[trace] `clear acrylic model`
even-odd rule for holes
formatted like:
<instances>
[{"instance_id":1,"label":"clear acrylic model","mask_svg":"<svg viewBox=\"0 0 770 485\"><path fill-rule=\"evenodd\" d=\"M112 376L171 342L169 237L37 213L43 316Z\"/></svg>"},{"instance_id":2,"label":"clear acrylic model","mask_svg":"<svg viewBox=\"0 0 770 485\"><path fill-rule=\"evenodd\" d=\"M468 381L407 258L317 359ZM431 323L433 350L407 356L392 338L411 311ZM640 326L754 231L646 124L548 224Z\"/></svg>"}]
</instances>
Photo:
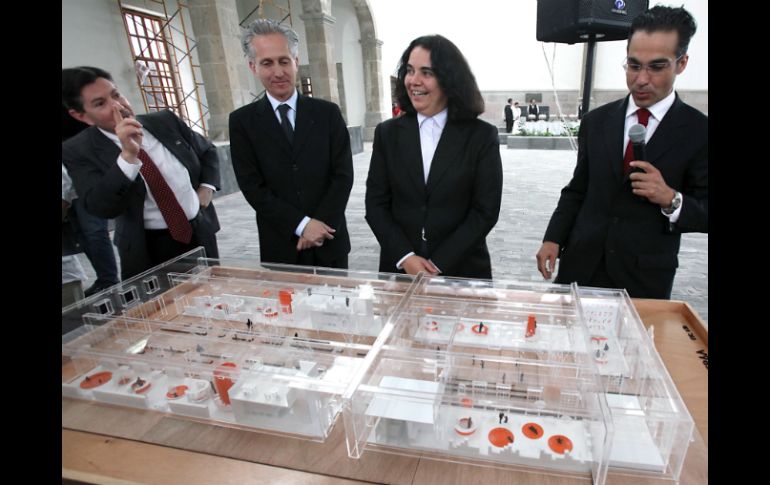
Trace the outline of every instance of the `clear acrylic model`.
<instances>
[{"instance_id":1,"label":"clear acrylic model","mask_svg":"<svg viewBox=\"0 0 770 485\"><path fill-rule=\"evenodd\" d=\"M69 307L62 312L62 396L141 408L250 429L324 441L341 414L349 455L357 459L367 450L423 455L430 458L570 475L603 484L608 471L678 480L694 425L626 292L567 286L359 272L208 259L200 248Z\"/></svg>"},{"instance_id":2,"label":"clear acrylic model","mask_svg":"<svg viewBox=\"0 0 770 485\"><path fill-rule=\"evenodd\" d=\"M183 272L156 270L123 283L120 289L91 298L89 308L72 308L64 313L79 312L84 325L63 336L62 394L66 396L148 409L321 440L327 436L341 407L341 397L357 371L393 307L399 303L413 278L394 275L379 279L375 275L328 271L321 275L313 269L282 271L260 269L228 268L200 256L174 262L175 269L187 267ZM137 296L150 280L169 289L147 294L145 300ZM122 307L122 316L113 310Z\"/></svg>"},{"instance_id":3,"label":"clear acrylic model","mask_svg":"<svg viewBox=\"0 0 770 485\"><path fill-rule=\"evenodd\" d=\"M401 311L393 316L393 328L375 362L357 388L344 411L349 450L356 457L368 448L403 453L418 449L429 457L515 468L539 469L592 478L595 483L603 483L613 429L595 364L586 353L587 332L580 322L573 288L566 286L528 287L466 280L423 277Z\"/></svg>"}]
</instances>

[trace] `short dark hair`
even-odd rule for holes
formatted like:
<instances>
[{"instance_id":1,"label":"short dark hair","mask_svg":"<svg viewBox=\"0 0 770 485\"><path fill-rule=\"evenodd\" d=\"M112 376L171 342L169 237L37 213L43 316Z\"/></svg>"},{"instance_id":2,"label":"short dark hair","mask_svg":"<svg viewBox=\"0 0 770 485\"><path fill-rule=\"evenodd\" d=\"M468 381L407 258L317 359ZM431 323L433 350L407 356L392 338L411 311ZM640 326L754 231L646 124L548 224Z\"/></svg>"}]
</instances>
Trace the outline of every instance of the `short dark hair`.
<instances>
[{"instance_id":1,"label":"short dark hair","mask_svg":"<svg viewBox=\"0 0 770 485\"><path fill-rule=\"evenodd\" d=\"M629 44L634 33L641 30L648 33L677 31L678 37L678 44L675 57L679 57L687 53L690 40L696 31L697 27L695 20L689 12L682 7L676 7L662 6L658 5L642 13L634 19L630 28L629 40Z\"/></svg>"},{"instance_id":2,"label":"short dark hair","mask_svg":"<svg viewBox=\"0 0 770 485\"><path fill-rule=\"evenodd\" d=\"M507 101L509 103L511 103L513 101L512 98L508 98Z\"/></svg>"},{"instance_id":3,"label":"short dark hair","mask_svg":"<svg viewBox=\"0 0 770 485\"><path fill-rule=\"evenodd\" d=\"M440 35L429 35L419 37L413 40L401 56L398 68L398 78L396 86L396 98L403 111L412 114L416 111L409 98L404 83L409 57L415 47L420 46L429 51L432 69L441 88L448 101L448 120L469 120L474 119L484 112L485 105L474 76L467 61L458 48L448 39Z\"/></svg>"},{"instance_id":4,"label":"short dark hair","mask_svg":"<svg viewBox=\"0 0 770 485\"><path fill-rule=\"evenodd\" d=\"M73 109L79 112L84 112L81 93L85 86L95 82L99 78L104 78L113 83L113 78L108 72L96 67L84 66L62 69L62 103L68 109Z\"/></svg>"},{"instance_id":5,"label":"short dark hair","mask_svg":"<svg viewBox=\"0 0 770 485\"><path fill-rule=\"evenodd\" d=\"M84 129L90 127L87 124L77 120L70 115L67 108L62 103L62 142L77 134Z\"/></svg>"}]
</instances>

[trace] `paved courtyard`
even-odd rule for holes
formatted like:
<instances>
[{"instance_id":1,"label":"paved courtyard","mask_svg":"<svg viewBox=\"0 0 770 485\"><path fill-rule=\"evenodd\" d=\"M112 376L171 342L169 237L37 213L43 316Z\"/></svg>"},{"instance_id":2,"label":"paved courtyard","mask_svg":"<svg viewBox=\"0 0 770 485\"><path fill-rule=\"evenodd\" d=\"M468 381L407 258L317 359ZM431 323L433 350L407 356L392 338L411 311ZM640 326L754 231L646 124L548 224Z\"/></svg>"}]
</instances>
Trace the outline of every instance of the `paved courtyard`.
<instances>
[{"instance_id":1,"label":"paved courtyard","mask_svg":"<svg viewBox=\"0 0 770 485\"><path fill-rule=\"evenodd\" d=\"M515 150L501 146L501 153L504 172L503 199L499 221L487 239L492 259L493 274L496 279L508 279L522 281L544 281L536 268L535 256L550 216L556 205L561 188L570 180L575 162L575 153L568 150ZM346 212L352 247L349 262L350 269L376 271L378 267L379 246L364 218L365 209L364 204L365 184L371 153L371 143L365 143L365 151L354 156L355 180ZM254 212L240 192L216 198L215 203L222 228L218 235L220 256L259 259L259 245ZM708 321L708 234L685 234L682 239L678 269L671 299L689 302L704 320ZM80 259L86 269L89 279L83 287L88 287L94 280L94 273L85 256L80 254Z\"/></svg>"}]
</instances>

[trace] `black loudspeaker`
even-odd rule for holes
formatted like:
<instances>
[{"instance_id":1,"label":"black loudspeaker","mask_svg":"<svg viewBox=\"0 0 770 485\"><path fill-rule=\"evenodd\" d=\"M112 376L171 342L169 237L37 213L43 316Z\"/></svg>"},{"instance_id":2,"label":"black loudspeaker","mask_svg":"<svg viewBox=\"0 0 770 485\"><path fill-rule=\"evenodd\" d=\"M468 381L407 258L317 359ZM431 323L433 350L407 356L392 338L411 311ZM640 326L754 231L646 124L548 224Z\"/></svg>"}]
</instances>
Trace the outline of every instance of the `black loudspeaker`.
<instances>
[{"instance_id":1,"label":"black loudspeaker","mask_svg":"<svg viewBox=\"0 0 770 485\"><path fill-rule=\"evenodd\" d=\"M592 35L596 41L607 41L627 39L632 21L640 14L648 9L649 0L538 0L536 37L538 41L574 44L588 41Z\"/></svg>"}]
</instances>

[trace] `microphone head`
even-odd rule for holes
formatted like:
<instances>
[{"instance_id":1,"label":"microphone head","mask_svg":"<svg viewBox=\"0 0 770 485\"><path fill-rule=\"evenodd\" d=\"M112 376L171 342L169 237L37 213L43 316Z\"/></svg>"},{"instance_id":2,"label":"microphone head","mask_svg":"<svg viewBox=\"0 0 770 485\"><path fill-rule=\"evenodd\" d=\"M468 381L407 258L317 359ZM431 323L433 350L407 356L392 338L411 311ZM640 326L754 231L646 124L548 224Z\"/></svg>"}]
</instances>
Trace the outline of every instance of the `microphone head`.
<instances>
[{"instance_id":1,"label":"microphone head","mask_svg":"<svg viewBox=\"0 0 770 485\"><path fill-rule=\"evenodd\" d=\"M646 127L641 124L635 124L630 127L629 132L629 137L632 143L644 143L646 134Z\"/></svg>"}]
</instances>

